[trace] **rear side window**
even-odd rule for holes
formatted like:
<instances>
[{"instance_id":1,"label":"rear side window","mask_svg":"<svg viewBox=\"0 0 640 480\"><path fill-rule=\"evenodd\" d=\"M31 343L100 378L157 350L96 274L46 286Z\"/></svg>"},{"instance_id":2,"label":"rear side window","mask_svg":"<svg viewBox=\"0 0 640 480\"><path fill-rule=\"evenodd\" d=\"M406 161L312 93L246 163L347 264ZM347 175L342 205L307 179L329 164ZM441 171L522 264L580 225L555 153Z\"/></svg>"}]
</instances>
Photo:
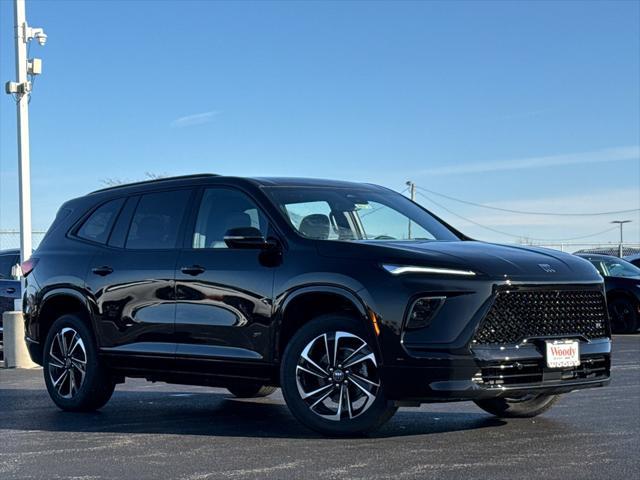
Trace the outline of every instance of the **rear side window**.
<instances>
[{"instance_id":1,"label":"rear side window","mask_svg":"<svg viewBox=\"0 0 640 480\"><path fill-rule=\"evenodd\" d=\"M14 265L20 263L20 259L19 255L11 254L6 254L4 255L0 255L0 279L7 279L11 278L11 270Z\"/></svg>"},{"instance_id":2,"label":"rear side window","mask_svg":"<svg viewBox=\"0 0 640 480\"><path fill-rule=\"evenodd\" d=\"M110 201L104 204L94 211L85 221L75 235L81 238L98 243L106 244L113 224L125 200L121 198Z\"/></svg>"},{"instance_id":3,"label":"rear side window","mask_svg":"<svg viewBox=\"0 0 640 480\"><path fill-rule=\"evenodd\" d=\"M190 190L176 190L142 195L135 211L128 233L125 248L130 249L166 249L175 248L181 223L185 213L190 194Z\"/></svg>"}]
</instances>

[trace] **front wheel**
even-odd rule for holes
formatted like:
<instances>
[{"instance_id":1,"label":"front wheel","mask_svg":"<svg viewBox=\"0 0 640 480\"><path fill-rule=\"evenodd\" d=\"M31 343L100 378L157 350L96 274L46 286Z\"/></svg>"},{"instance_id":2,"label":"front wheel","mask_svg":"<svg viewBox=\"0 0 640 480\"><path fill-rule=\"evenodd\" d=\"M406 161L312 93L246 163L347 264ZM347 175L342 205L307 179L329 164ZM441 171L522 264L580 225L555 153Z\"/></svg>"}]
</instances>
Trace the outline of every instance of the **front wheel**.
<instances>
[{"instance_id":1,"label":"front wheel","mask_svg":"<svg viewBox=\"0 0 640 480\"><path fill-rule=\"evenodd\" d=\"M91 331L81 319L74 315L64 315L54 322L48 334L44 345L43 368L45 383L49 394L54 403L63 410L72 411L91 411L102 407L110 398L115 388L115 384L108 371L97 354L97 349Z\"/></svg>"},{"instance_id":2,"label":"front wheel","mask_svg":"<svg viewBox=\"0 0 640 480\"><path fill-rule=\"evenodd\" d=\"M474 402L477 406L489 413L501 418L528 418L537 416L549 410L558 399L558 395L531 394L516 398L499 398L476 400Z\"/></svg>"},{"instance_id":3,"label":"front wheel","mask_svg":"<svg viewBox=\"0 0 640 480\"><path fill-rule=\"evenodd\" d=\"M294 416L306 426L325 435L338 436L359 435L373 431L391 418L397 409L386 397L380 374L380 363L369 334L362 323L350 317L337 315L323 315L305 325L293 336L285 351L281 367L281 383L284 398Z\"/></svg>"}]
</instances>

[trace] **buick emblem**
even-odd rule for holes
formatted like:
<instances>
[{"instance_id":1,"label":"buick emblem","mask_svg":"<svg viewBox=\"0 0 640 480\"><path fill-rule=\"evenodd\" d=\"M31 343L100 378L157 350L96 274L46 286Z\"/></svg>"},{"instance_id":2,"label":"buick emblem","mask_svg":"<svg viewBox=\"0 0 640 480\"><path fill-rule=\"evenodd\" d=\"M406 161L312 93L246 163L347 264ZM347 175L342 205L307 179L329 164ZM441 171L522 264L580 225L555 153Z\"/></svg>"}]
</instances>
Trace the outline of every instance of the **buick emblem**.
<instances>
[{"instance_id":1,"label":"buick emblem","mask_svg":"<svg viewBox=\"0 0 640 480\"><path fill-rule=\"evenodd\" d=\"M543 270L548 273L556 273L556 271L551 265L547 264L538 264L539 267Z\"/></svg>"}]
</instances>

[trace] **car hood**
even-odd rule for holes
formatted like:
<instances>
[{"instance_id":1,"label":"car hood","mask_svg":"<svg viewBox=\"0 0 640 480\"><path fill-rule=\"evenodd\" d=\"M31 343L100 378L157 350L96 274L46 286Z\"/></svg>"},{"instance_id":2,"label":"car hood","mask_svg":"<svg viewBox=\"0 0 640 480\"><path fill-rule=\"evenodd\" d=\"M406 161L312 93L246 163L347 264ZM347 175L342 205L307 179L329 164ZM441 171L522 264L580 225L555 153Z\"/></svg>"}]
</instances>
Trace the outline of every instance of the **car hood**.
<instances>
[{"instance_id":1,"label":"car hood","mask_svg":"<svg viewBox=\"0 0 640 480\"><path fill-rule=\"evenodd\" d=\"M493 278L530 279L537 281L562 282L572 281L581 282L601 282L602 278L597 271L588 261L572 255L558 251L537 247L504 245L472 241L427 241L423 242L413 241L361 241L343 242L326 241L317 243L321 255L377 260L385 263L470 269Z\"/></svg>"}]
</instances>

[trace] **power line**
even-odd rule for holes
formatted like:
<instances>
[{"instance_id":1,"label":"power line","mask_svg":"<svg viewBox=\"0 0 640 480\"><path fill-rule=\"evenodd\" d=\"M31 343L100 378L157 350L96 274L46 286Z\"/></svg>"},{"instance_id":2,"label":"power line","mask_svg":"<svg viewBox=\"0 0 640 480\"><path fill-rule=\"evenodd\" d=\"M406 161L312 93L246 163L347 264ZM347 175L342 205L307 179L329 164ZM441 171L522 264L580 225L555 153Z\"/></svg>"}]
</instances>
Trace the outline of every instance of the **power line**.
<instances>
[{"instance_id":1,"label":"power line","mask_svg":"<svg viewBox=\"0 0 640 480\"><path fill-rule=\"evenodd\" d=\"M599 216L639 212L640 209L631 209L615 211L584 213L567 213L547 212L525 211L503 208L490 206L460 199L422 187L416 186L419 189L431 194L464 204L487 209L511 213L531 215L556 216Z\"/></svg>"},{"instance_id":2,"label":"power line","mask_svg":"<svg viewBox=\"0 0 640 480\"><path fill-rule=\"evenodd\" d=\"M521 239L525 238L540 242L563 242L584 239L600 235L617 229L619 227L614 227L598 232L582 236L560 239L546 239L531 237L523 235L517 235L490 227L477 222L454 212L421 192L417 193L438 207L459 218L475 225L481 228L500 234L514 238Z\"/></svg>"}]
</instances>

